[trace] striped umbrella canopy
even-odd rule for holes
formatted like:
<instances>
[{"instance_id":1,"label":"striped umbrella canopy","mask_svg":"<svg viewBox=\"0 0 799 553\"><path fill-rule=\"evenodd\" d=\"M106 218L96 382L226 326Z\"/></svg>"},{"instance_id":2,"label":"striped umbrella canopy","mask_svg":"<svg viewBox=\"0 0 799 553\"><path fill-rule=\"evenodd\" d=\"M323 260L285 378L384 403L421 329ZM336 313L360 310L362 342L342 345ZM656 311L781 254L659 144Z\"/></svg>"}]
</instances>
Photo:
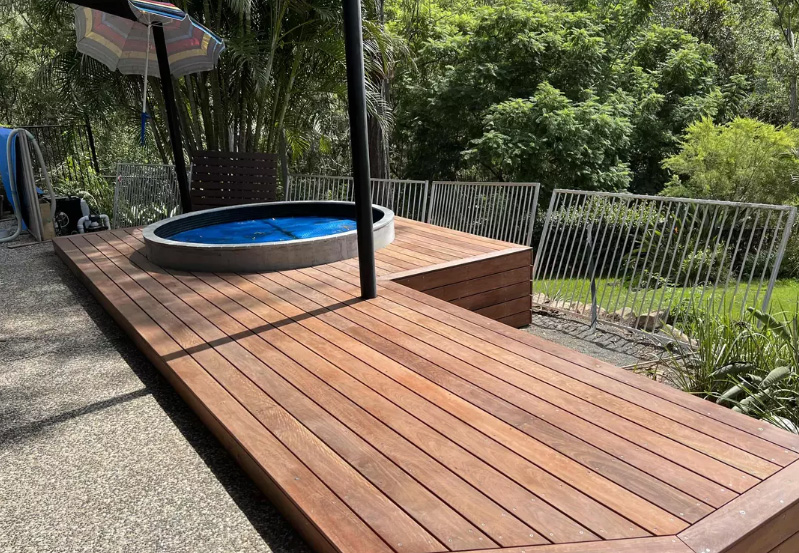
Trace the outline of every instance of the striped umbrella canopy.
<instances>
[{"instance_id":1,"label":"striped umbrella canopy","mask_svg":"<svg viewBox=\"0 0 799 553\"><path fill-rule=\"evenodd\" d=\"M148 63L155 58L155 50L151 40L151 25L162 25L165 35L171 74L176 77L213 69L224 47L224 43L219 37L171 3L151 0L125 0L121 1L79 0L80 4L75 6L75 21L78 51L102 62L112 70L117 70L124 74L159 76L157 65Z\"/></svg>"},{"instance_id":2,"label":"striped umbrella canopy","mask_svg":"<svg viewBox=\"0 0 799 553\"><path fill-rule=\"evenodd\" d=\"M142 105L140 142L144 147L146 137L147 105L147 76L161 76L157 64L150 64L150 59L156 57L152 40L152 28L154 24L162 29L167 52L169 71L172 76L177 77L213 69L224 47L224 41L171 3L153 0L78 0L79 4L75 6L75 22L78 51L100 61L111 69L130 75L143 75L144 79Z\"/></svg>"},{"instance_id":3,"label":"striped umbrella canopy","mask_svg":"<svg viewBox=\"0 0 799 553\"><path fill-rule=\"evenodd\" d=\"M195 72L212 70L224 48L223 40L171 3L154 0L73 0L78 51L99 60L113 70L118 70L124 74L144 75L141 123L141 143L144 144L147 115L147 76L153 74L161 79L168 126L181 198L181 205L185 213L191 211L190 189L187 175L178 115L171 76L179 77ZM150 65L151 56L157 63ZM150 39L151 35L155 44L154 49Z\"/></svg>"}]
</instances>

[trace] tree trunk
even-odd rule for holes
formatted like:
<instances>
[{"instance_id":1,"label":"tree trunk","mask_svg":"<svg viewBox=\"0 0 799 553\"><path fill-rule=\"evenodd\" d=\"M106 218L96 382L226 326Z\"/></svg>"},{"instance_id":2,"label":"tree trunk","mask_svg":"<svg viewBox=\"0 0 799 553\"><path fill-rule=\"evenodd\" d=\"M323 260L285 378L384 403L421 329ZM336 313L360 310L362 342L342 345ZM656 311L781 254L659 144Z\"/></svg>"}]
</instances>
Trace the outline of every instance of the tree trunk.
<instances>
[{"instance_id":1,"label":"tree trunk","mask_svg":"<svg viewBox=\"0 0 799 553\"><path fill-rule=\"evenodd\" d=\"M181 126L183 130L184 145L189 154L192 159L195 152L199 149L197 145L197 138L194 133L194 128L191 124L191 118L185 101L181 97L180 81L173 79L173 84L175 91L176 103L178 110L178 115Z\"/></svg>"},{"instance_id":2,"label":"tree trunk","mask_svg":"<svg viewBox=\"0 0 799 553\"><path fill-rule=\"evenodd\" d=\"M203 119L197 105L196 98L194 91L194 82L191 75L186 75L184 78L184 86L186 91L186 95L189 102L190 116L190 120L197 145L199 149L206 149L204 145L203 134L200 124L201 120Z\"/></svg>"},{"instance_id":3,"label":"tree trunk","mask_svg":"<svg viewBox=\"0 0 799 553\"><path fill-rule=\"evenodd\" d=\"M151 122L150 128L151 128L156 148L161 160L164 165L168 164L170 160L169 160L165 149L163 145L163 141L156 117L153 109L152 108L152 104L147 106L147 110L150 116Z\"/></svg>"},{"instance_id":4,"label":"tree trunk","mask_svg":"<svg viewBox=\"0 0 799 553\"><path fill-rule=\"evenodd\" d=\"M198 79L197 98L200 104L200 109L202 116L205 131L206 147L209 150L219 150L221 141L220 135L221 130L217 128L215 116L212 110L209 93L207 79Z\"/></svg>"},{"instance_id":5,"label":"tree trunk","mask_svg":"<svg viewBox=\"0 0 799 553\"><path fill-rule=\"evenodd\" d=\"M370 160L370 173L372 178L390 178L389 157L389 141L379 119L376 115L368 115L369 156ZM388 80L385 74L371 76L379 85L382 102L378 109L382 110L388 103ZM380 26L385 27L384 0L376 0L377 15ZM381 114L385 120L385 114Z\"/></svg>"},{"instance_id":6,"label":"tree trunk","mask_svg":"<svg viewBox=\"0 0 799 553\"><path fill-rule=\"evenodd\" d=\"M279 135L285 140L285 131L284 124L286 112L291 99L292 90L302 57L302 52L296 52L292 67L284 93L280 97L280 103L278 115L274 125ZM274 146L271 145L267 151L274 151ZM275 96L275 100L277 103L278 96L276 91Z\"/></svg>"},{"instance_id":7,"label":"tree trunk","mask_svg":"<svg viewBox=\"0 0 799 553\"><path fill-rule=\"evenodd\" d=\"M791 27L789 26L786 30L786 38L790 51L791 60L790 77L790 120L793 125L797 125L797 72L798 68L795 35ZM788 24L790 25L791 19L789 17Z\"/></svg>"},{"instance_id":8,"label":"tree trunk","mask_svg":"<svg viewBox=\"0 0 799 553\"><path fill-rule=\"evenodd\" d=\"M389 167L387 154L388 148L387 140L379 121L376 116L370 115L368 119L370 170L371 178L389 178Z\"/></svg>"}]
</instances>

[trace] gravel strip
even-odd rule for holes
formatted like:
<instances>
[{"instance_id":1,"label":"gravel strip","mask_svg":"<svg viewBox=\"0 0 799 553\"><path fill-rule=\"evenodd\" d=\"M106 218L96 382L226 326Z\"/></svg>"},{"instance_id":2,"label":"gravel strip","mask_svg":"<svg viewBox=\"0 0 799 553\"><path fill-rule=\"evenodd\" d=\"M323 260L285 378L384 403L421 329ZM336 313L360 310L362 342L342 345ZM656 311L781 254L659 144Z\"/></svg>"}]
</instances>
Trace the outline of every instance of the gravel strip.
<instances>
[{"instance_id":1,"label":"gravel strip","mask_svg":"<svg viewBox=\"0 0 799 553\"><path fill-rule=\"evenodd\" d=\"M615 327L599 325L597 329L592 330L588 322L546 312L534 312L531 325L524 329L529 333L563 345L572 349L617 366L632 369L643 368L659 361L663 354L663 349L641 334Z\"/></svg>"}]
</instances>

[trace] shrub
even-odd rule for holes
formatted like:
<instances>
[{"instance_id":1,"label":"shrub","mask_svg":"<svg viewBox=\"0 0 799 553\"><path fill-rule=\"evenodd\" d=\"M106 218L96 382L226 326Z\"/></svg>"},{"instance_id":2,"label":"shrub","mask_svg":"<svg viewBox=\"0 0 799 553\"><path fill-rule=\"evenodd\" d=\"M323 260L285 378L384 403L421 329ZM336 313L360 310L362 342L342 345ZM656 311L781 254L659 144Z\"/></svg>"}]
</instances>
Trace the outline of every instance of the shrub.
<instances>
[{"instance_id":1,"label":"shrub","mask_svg":"<svg viewBox=\"0 0 799 553\"><path fill-rule=\"evenodd\" d=\"M110 217L113 211L114 185L112 181L107 180L96 173L89 159L80 159L70 156L64 162L67 167L65 171L55 171L53 184L54 190L60 194L82 197L89 205L93 212L106 214ZM84 179L76 180L72 179L70 175L83 175ZM60 179L57 175L63 175Z\"/></svg>"},{"instance_id":2,"label":"shrub","mask_svg":"<svg viewBox=\"0 0 799 553\"><path fill-rule=\"evenodd\" d=\"M799 172L799 129L795 129L789 125L781 128L751 119L738 118L725 125L716 125L706 118L688 127L679 153L665 160L662 165L675 175L662 193L663 195L735 201L779 204L796 203L797 198L791 177Z\"/></svg>"},{"instance_id":3,"label":"shrub","mask_svg":"<svg viewBox=\"0 0 799 553\"><path fill-rule=\"evenodd\" d=\"M668 369L667 380L681 389L750 416L767 421L786 430L799 434L799 316L795 312L781 320L774 316L749 307L743 320L733 320L725 315L695 310L688 324L687 333L692 337L694 349L683 355L672 355L666 361Z\"/></svg>"}]
</instances>

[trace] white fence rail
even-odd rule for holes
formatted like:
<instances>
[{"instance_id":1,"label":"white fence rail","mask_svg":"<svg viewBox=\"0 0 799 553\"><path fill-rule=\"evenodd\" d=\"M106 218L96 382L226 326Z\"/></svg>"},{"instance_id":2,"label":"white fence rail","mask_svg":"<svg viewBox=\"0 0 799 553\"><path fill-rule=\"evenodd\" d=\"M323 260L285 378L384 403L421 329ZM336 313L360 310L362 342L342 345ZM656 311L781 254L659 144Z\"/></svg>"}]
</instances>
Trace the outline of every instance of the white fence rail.
<instances>
[{"instance_id":1,"label":"white fence rail","mask_svg":"<svg viewBox=\"0 0 799 553\"><path fill-rule=\"evenodd\" d=\"M123 163L117 163L112 222L113 228L119 228L146 225L180 213L180 195L174 165L154 165Z\"/></svg>"},{"instance_id":2,"label":"white fence rail","mask_svg":"<svg viewBox=\"0 0 799 553\"><path fill-rule=\"evenodd\" d=\"M398 216L424 222L426 215L428 191L428 182L415 180L381 179L372 178L371 182L372 188L372 201L376 204L389 208ZM337 176L307 175L290 175L286 192L286 200L328 200L353 201L353 177Z\"/></svg>"},{"instance_id":3,"label":"white fence rail","mask_svg":"<svg viewBox=\"0 0 799 553\"><path fill-rule=\"evenodd\" d=\"M482 236L529 246L531 242L540 187L539 183L486 183L437 181L432 184L428 223Z\"/></svg>"},{"instance_id":4,"label":"white fence rail","mask_svg":"<svg viewBox=\"0 0 799 553\"><path fill-rule=\"evenodd\" d=\"M647 331L662 329L681 339L679 331L698 310L738 317L749 307L768 309L773 288L796 216L795 207L566 190L555 190L550 202L534 264L533 281L533 303L591 318L593 325L599 320Z\"/></svg>"}]
</instances>

